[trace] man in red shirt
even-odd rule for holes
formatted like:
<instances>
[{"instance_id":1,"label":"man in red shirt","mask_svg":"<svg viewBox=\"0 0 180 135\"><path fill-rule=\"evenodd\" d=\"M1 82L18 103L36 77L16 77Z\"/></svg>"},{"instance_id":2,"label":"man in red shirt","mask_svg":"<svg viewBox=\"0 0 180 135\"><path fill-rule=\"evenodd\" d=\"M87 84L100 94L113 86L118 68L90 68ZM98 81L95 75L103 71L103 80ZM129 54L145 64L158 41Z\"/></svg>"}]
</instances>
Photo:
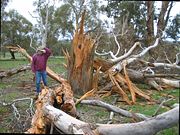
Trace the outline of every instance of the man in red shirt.
<instances>
[{"instance_id":1,"label":"man in red shirt","mask_svg":"<svg viewBox=\"0 0 180 135\"><path fill-rule=\"evenodd\" d=\"M35 73L36 83L36 95L35 99L37 99L39 94L41 91L40 86L41 78L42 78L44 86L47 86L47 75L46 71L47 61L52 52L51 51L50 49L46 47L44 49L41 45L37 50L37 51L32 57L32 61L31 68L34 73Z\"/></svg>"}]
</instances>

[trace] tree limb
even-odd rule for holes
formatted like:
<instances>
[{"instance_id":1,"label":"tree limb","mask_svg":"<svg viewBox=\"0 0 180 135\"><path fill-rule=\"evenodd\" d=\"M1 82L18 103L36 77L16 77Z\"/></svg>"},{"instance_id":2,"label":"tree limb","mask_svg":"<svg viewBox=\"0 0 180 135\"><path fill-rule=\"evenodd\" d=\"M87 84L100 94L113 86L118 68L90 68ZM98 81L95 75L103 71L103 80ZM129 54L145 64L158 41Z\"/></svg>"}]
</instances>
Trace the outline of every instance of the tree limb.
<instances>
[{"instance_id":1,"label":"tree limb","mask_svg":"<svg viewBox=\"0 0 180 135\"><path fill-rule=\"evenodd\" d=\"M95 134L110 135L108 134L115 135L120 135L118 134L125 135L137 135L141 134L146 135L151 135L156 133L164 129L172 127L177 124L178 124L179 120L179 106L155 117L153 117L147 120L136 123L120 124L96 124L97 127L94 131L95 125L93 127L89 124L82 121L78 120L62 111L53 107L53 106L46 104L43 108L44 115L49 118L50 118L51 121L54 121L54 123L59 129L65 133L74 134L89 134L93 135Z\"/></svg>"},{"instance_id":2,"label":"tree limb","mask_svg":"<svg viewBox=\"0 0 180 135\"><path fill-rule=\"evenodd\" d=\"M151 117L146 116L143 114L137 113L133 113L133 114L130 112L115 106L109 104L99 100L83 100L79 103L84 104L90 105L97 106L105 108L110 111L115 112L126 117L133 118L131 117L135 116L140 119L145 120L149 119Z\"/></svg>"},{"instance_id":3,"label":"tree limb","mask_svg":"<svg viewBox=\"0 0 180 135\"><path fill-rule=\"evenodd\" d=\"M157 116L147 120L140 122L136 123L120 124L114 124L108 125L102 124L98 124L99 127L95 130L100 134L105 135L110 135L108 134L115 135L151 135L155 134L160 131L174 126L178 124L179 120L179 106L175 108Z\"/></svg>"},{"instance_id":4,"label":"tree limb","mask_svg":"<svg viewBox=\"0 0 180 135\"><path fill-rule=\"evenodd\" d=\"M145 49L140 53L136 55L134 55L130 58L124 60L120 63L117 63L121 65L118 66L118 71L120 72L123 68L124 63L126 65L127 65L133 62L139 58L140 58L146 54L150 49L157 47L159 42L160 38L157 38L154 44ZM120 61L116 61L116 63L118 62ZM113 67L114 68L116 65Z\"/></svg>"}]
</instances>

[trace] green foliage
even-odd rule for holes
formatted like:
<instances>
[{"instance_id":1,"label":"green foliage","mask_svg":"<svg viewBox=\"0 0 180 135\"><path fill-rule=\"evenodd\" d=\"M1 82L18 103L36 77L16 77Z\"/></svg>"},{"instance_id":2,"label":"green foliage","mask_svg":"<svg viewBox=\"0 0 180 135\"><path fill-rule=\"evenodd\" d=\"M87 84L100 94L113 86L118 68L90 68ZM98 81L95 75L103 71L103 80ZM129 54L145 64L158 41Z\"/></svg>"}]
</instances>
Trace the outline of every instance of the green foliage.
<instances>
[{"instance_id":1,"label":"green foliage","mask_svg":"<svg viewBox=\"0 0 180 135\"><path fill-rule=\"evenodd\" d=\"M6 14L6 19L3 20L1 28L1 40L2 44L7 45L13 44L17 44L22 45L22 47L27 49L29 44L26 43L30 43L30 36L28 35L30 30L31 30L32 26L32 24L25 18L21 15L15 10L11 10L7 13Z\"/></svg>"},{"instance_id":2,"label":"green foliage","mask_svg":"<svg viewBox=\"0 0 180 135\"><path fill-rule=\"evenodd\" d=\"M179 41L180 37L179 33L180 35L180 14L177 14L172 21L170 25L167 29L166 31L167 33L167 37L168 37L174 40L175 41Z\"/></svg>"},{"instance_id":3,"label":"green foliage","mask_svg":"<svg viewBox=\"0 0 180 135\"><path fill-rule=\"evenodd\" d=\"M86 10L85 21L85 31L92 30L100 26L101 24L101 22L99 16L100 10L99 1L97 0L89 0L85 2L86 1L78 0L64 0L64 4L65 3L62 7L64 6L69 9L70 12L68 18L72 19L71 20L72 25L70 26L73 26L73 31L75 30L77 22L79 25L81 18L81 16L84 11L85 10Z\"/></svg>"},{"instance_id":4,"label":"green foliage","mask_svg":"<svg viewBox=\"0 0 180 135\"><path fill-rule=\"evenodd\" d=\"M147 8L146 1L123 1L111 0L107 0L108 2L107 6L102 7L102 11L106 12L109 17L113 17L118 21L122 20L122 19L125 15L129 14L128 19L128 26L133 26L134 31L133 33L134 35L132 36L135 36L139 38L146 38L146 33L150 32L151 31L147 31L148 23L147 25L148 18L151 17L152 17L154 21L158 21L160 16L160 14L156 12L154 12L158 10L155 4L156 4L154 1L154 3L151 15L148 17L147 12ZM176 41L179 39L179 28L180 26L179 15L176 15L176 16L171 22L170 26L165 23L170 21L170 16L167 17L169 18L165 18L159 22L159 26L161 22L163 26L160 27L164 28L168 28L166 29L167 35L167 37L172 39ZM171 11L172 1L167 10L167 11L162 9L160 10L166 14ZM154 25L155 28L156 26L156 24L152 24ZM173 5L175 3L174 1Z\"/></svg>"},{"instance_id":5,"label":"green foliage","mask_svg":"<svg viewBox=\"0 0 180 135\"><path fill-rule=\"evenodd\" d=\"M134 26L135 33L134 34L139 37L145 34L146 30L146 11L145 2L143 1L114 1L108 0L108 5L102 10L106 11L109 17L112 16L117 20L122 20L128 13L128 26Z\"/></svg>"}]
</instances>

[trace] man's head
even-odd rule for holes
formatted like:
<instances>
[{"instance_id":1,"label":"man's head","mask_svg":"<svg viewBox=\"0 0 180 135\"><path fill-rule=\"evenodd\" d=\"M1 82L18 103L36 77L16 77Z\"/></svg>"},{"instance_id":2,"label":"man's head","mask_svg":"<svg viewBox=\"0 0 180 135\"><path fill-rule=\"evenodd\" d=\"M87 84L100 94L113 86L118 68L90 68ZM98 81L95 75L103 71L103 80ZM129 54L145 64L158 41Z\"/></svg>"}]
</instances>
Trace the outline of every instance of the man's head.
<instances>
[{"instance_id":1,"label":"man's head","mask_svg":"<svg viewBox=\"0 0 180 135\"><path fill-rule=\"evenodd\" d=\"M43 46L39 46L36 51L38 54L42 54L45 53L45 50Z\"/></svg>"}]
</instances>

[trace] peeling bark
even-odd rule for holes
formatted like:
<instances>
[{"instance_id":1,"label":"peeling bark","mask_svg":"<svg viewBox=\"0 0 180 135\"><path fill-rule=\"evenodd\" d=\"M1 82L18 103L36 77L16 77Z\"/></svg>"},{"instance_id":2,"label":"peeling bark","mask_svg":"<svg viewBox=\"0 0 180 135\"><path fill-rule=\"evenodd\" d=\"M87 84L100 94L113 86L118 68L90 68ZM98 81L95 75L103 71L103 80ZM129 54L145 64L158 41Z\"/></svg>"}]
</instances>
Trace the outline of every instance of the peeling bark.
<instances>
[{"instance_id":1,"label":"peeling bark","mask_svg":"<svg viewBox=\"0 0 180 135\"><path fill-rule=\"evenodd\" d=\"M154 1L146 1L147 9L147 20L146 25L147 23L146 27L147 25L147 35L148 43L147 41L148 44L152 42L152 38L154 35L154 30L153 26L154 22L153 24L154 13L154 9L153 4L154 6Z\"/></svg>"},{"instance_id":2,"label":"peeling bark","mask_svg":"<svg viewBox=\"0 0 180 135\"><path fill-rule=\"evenodd\" d=\"M160 14L158 19L157 28L157 37L161 37L162 33L163 30L164 32L166 20L164 19L165 17L165 15L167 11L168 5L170 1L162 1L162 4Z\"/></svg>"}]
</instances>

